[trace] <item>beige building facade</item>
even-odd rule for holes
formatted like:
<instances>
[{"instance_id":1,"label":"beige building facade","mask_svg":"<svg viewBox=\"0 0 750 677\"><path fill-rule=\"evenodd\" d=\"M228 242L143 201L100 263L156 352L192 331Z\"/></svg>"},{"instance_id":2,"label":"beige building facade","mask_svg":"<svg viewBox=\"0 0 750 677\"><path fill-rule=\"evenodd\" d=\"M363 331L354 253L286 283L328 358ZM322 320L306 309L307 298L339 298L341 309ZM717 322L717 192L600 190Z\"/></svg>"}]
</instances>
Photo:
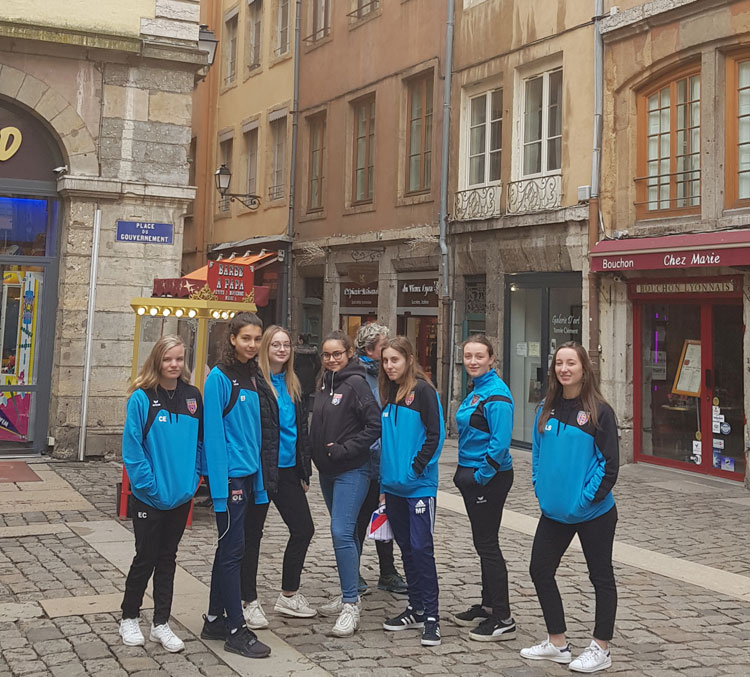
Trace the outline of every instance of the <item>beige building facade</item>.
<instances>
[{"instance_id":1,"label":"beige building facade","mask_svg":"<svg viewBox=\"0 0 750 677\"><path fill-rule=\"evenodd\" d=\"M558 12L546 11L547 3L522 0L456 1L451 105L449 234L452 289L455 311L452 340L457 348L469 334L486 332L496 347L497 368L510 387L515 403L513 439L517 445L529 445L536 406L541 398L551 356L557 345L569 340L588 343L588 271L587 258L594 119L594 28L591 20L593 3L559 3ZM467 393L466 378L458 349L453 367L452 412Z\"/></svg>"},{"instance_id":2,"label":"beige building facade","mask_svg":"<svg viewBox=\"0 0 750 677\"><path fill-rule=\"evenodd\" d=\"M153 278L179 275L184 215L195 190L189 186L188 154L194 77L207 59L198 49L199 7L197 0L135 0L126 3L79 0L58 4L34 0L5 0L0 8L0 256L3 274L0 320L3 395L0 399L0 451L48 451L63 457L73 456L79 449L84 374L90 367L86 454L118 453L124 412L124 397L130 375L134 321L129 299L149 294ZM89 313L88 302L93 284L97 285L94 313ZM86 335L90 340L90 357L86 355Z\"/></svg>"},{"instance_id":3,"label":"beige building facade","mask_svg":"<svg viewBox=\"0 0 750 677\"><path fill-rule=\"evenodd\" d=\"M445 39L448 3L443 0L397 2L345 0L338 2L302 3L299 108L299 141L297 155L294 258L293 326L316 343L330 330L341 328L353 335L361 324L373 318L413 340L419 361L439 384L442 341L438 332L443 311L439 304L440 251L438 245Z\"/></svg>"},{"instance_id":4,"label":"beige building facade","mask_svg":"<svg viewBox=\"0 0 750 677\"><path fill-rule=\"evenodd\" d=\"M604 156L602 195L604 238L592 248L591 266L601 280L602 380L615 405L623 431L622 447L628 458L747 482L748 412L750 390L748 322L749 306L750 225L750 1L720 2L708 0L654 3L626 2L606 3L602 28L605 50Z\"/></svg>"},{"instance_id":5,"label":"beige building facade","mask_svg":"<svg viewBox=\"0 0 750 677\"><path fill-rule=\"evenodd\" d=\"M288 0L212 0L202 3L202 20L214 30L219 41L214 67L196 89L193 123L193 142L196 184L201 188L186 226L183 256L183 271L189 272L205 264L208 258L256 255L263 250L282 252L274 261L265 260L265 267L256 271L256 283L271 287L271 303L259 312L266 322L279 321L286 312L282 307L286 297L285 258L289 245L290 203L293 188L290 181L292 154L296 2ZM229 192L259 197L259 206L248 207L238 200L222 199L215 186L215 171L223 165L232 171Z\"/></svg>"}]
</instances>

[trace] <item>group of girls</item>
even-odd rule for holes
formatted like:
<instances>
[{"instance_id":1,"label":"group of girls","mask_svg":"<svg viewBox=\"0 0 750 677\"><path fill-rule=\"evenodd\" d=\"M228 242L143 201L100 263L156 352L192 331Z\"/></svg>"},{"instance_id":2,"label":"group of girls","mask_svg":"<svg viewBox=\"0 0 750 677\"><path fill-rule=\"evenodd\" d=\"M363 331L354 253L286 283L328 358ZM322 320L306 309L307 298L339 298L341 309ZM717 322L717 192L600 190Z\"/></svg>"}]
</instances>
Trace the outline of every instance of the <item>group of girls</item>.
<instances>
[{"instance_id":1,"label":"group of girls","mask_svg":"<svg viewBox=\"0 0 750 677\"><path fill-rule=\"evenodd\" d=\"M136 552L127 580L119 634L128 646L145 643L137 621L148 578L154 575L154 619L149 638L173 652L184 647L168 626L177 547L184 528L189 502L203 474L208 478L218 530L209 604L201 638L225 640L224 649L251 658L267 657L271 651L252 630L269 626L256 589L259 548L269 504L273 500L290 533L283 561L282 586L273 610L290 617L337 616L332 635L350 637L360 624L361 515L382 504L402 555L408 598L406 610L382 624L387 631L421 628L421 645L435 646L441 643L433 537L439 458L445 437L444 416L437 392L417 363L412 345L404 336L389 339L386 327L363 327L358 358L349 335L336 330L322 343L322 366L308 435L307 413L294 370L292 340L287 330L273 325L264 332L257 316L242 312L230 322L225 352L206 380L202 405L200 394L189 382L183 342L173 335L159 339L130 390L122 456L131 481ZM617 514L611 493L617 474L617 433L614 415L599 393L587 354L577 343L560 345L553 357L547 396L538 410L534 433L532 479L542 512L532 551L531 571L549 634L543 643L521 651L524 658L569 663L572 670L592 672L611 665L607 644L612 635L617 597L610 558ZM497 540L503 507L514 478L509 450L513 427L513 399L494 369L493 345L483 336L473 336L463 346L464 364L474 388L458 409L459 457L454 482L462 494L481 564L482 602L451 616L458 625L471 626L470 639L494 641L514 638L516 629L509 602L507 569ZM578 533L596 592L596 625L591 646L573 662L554 573L574 534ZM315 611L299 591L301 572L314 529L306 495L311 477L311 458L317 467L322 494L327 507L341 593ZM381 564L381 577L396 574L391 548L390 566Z\"/></svg>"}]
</instances>

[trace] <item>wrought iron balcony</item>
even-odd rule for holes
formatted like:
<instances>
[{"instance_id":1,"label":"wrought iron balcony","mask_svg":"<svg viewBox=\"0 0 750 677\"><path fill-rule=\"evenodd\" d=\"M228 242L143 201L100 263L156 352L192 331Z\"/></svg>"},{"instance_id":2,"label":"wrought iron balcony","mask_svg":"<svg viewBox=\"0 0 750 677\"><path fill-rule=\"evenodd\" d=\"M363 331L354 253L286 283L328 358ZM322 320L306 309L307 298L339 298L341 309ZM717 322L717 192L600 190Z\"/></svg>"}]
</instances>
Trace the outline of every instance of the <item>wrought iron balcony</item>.
<instances>
[{"instance_id":1,"label":"wrought iron balcony","mask_svg":"<svg viewBox=\"0 0 750 677\"><path fill-rule=\"evenodd\" d=\"M457 221L477 220L497 217L501 215L500 199L502 190L500 185L485 186L459 191L455 194L453 219Z\"/></svg>"},{"instance_id":2,"label":"wrought iron balcony","mask_svg":"<svg viewBox=\"0 0 750 677\"><path fill-rule=\"evenodd\" d=\"M561 176L556 174L551 176L539 177L512 182L508 185L507 198L507 213L514 214L529 213L559 208L561 204Z\"/></svg>"}]
</instances>

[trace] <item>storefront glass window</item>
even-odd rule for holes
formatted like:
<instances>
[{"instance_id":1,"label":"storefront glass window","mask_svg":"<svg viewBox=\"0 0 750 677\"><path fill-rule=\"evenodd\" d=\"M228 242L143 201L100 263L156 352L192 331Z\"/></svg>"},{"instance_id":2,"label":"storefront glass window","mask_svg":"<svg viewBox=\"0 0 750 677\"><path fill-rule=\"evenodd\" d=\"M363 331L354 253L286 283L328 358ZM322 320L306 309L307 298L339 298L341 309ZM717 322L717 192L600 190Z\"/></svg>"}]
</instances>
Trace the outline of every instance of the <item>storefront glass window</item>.
<instances>
[{"instance_id":1,"label":"storefront glass window","mask_svg":"<svg viewBox=\"0 0 750 677\"><path fill-rule=\"evenodd\" d=\"M0 255L5 256L21 255L26 256L54 256L54 202L44 199L36 199L9 197L0 197Z\"/></svg>"},{"instance_id":2,"label":"storefront glass window","mask_svg":"<svg viewBox=\"0 0 750 677\"><path fill-rule=\"evenodd\" d=\"M513 439L528 443L532 443L532 430L536 407L540 400L543 377L541 355L542 288L511 288L510 300L510 342L506 349L510 356L509 386L514 400L514 416Z\"/></svg>"}]
</instances>

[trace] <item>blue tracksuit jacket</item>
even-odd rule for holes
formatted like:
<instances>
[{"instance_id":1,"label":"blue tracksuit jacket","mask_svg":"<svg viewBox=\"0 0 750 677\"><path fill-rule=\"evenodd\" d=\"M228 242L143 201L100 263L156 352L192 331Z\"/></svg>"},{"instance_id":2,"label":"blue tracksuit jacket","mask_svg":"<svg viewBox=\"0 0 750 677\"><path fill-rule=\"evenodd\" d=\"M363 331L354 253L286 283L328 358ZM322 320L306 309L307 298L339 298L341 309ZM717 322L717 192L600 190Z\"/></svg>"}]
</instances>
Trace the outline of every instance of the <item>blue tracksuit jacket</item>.
<instances>
[{"instance_id":1,"label":"blue tracksuit jacket","mask_svg":"<svg viewBox=\"0 0 750 677\"><path fill-rule=\"evenodd\" d=\"M227 512L228 479L253 476L253 487L256 504L268 503L268 499L263 482L260 457L261 441L261 427L259 401L250 364L237 363L233 365L220 365L213 368L206 379L204 387L204 429L205 449L210 488L215 512Z\"/></svg>"},{"instance_id":2,"label":"blue tracksuit jacket","mask_svg":"<svg viewBox=\"0 0 750 677\"><path fill-rule=\"evenodd\" d=\"M436 496L438 484L438 459L442 450L445 434L442 406L436 391L431 385L422 379L417 379L417 386L406 398L397 404L392 401L396 388L382 412L381 455L380 473L381 491L405 498Z\"/></svg>"},{"instance_id":3,"label":"blue tracksuit jacket","mask_svg":"<svg viewBox=\"0 0 750 677\"><path fill-rule=\"evenodd\" d=\"M492 368L485 374L473 380L474 388L462 403L456 413L456 420L459 434L458 457L458 465L475 469L475 479L479 484L486 485L498 471L506 471L512 469L512 459L509 449L512 436L514 405L512 396L507 386Z\"/></svg>"},{"instance_id":4,"label":"blue tracksuit jacket","mask_svg":"<svg viewBox=\"0 0 750 677\"><path fill-rule=\"evenodd\" d=\"M616 503L611 492L617 478L619 467L619 448L616 419L613 410L605 403L601 403L598 410L598 427L594 428L587 412L583 411L580 399L566 400L562 398L545 425L542 434L537 430L542 404L538 410L533 431L532 462L532 482L543 514L550 519L567 524L573 524L592 520L612 509Z\"/></svg>"},{"instance_id":5,"label":"blue tracksuit jacket","mask_svg":"<svg viewBox=\"0 0 750 677\"><path fill-rule=\"evenodd\" d=\"M139 500L159 510L169 510L184 504L192 498L197 488L200 477L202 452L202 422L203 410L201 396L197 388L178 380L176 389L172 397L162 388L134 391L128 399L126 419L123 432L122 455L130 483L132 494Z\"/></svg>"}]
</instances>

